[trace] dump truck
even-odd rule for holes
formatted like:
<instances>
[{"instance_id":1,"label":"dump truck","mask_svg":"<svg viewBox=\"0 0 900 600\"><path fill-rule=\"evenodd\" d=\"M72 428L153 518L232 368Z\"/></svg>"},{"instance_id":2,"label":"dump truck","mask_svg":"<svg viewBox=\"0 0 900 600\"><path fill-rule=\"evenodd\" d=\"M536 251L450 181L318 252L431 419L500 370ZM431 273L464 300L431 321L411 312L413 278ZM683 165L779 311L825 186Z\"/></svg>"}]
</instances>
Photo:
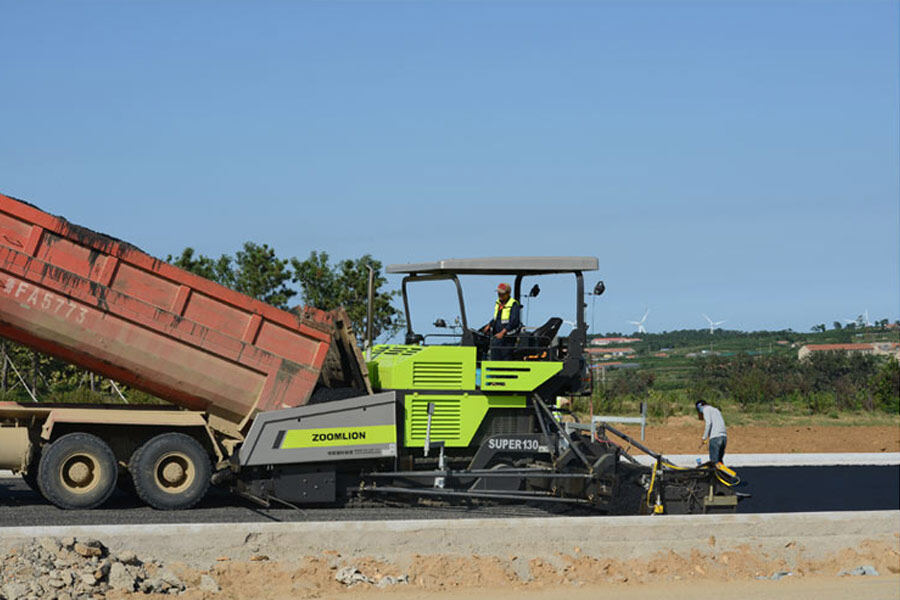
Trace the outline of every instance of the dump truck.
<instances>
[{"instance_id":1,"label":"dump truck","mask_svg":"<svg viewBox=\"0 0 900 600\"><path fill-rule=\"evenodd\" d=\"M404 343L375 345L365 361L345 311L304 307L283 311L155 258L128 243L69 222L25 202L0 194L0 336L148 393L166 402L159 405L68 405L51 402L0 402L0 468L13 470L48 501L64 509L100 507L118 487L132 491L146 504L160 510L187 509L199 503L213 484L263 504L301 505L342 503L356 499L461 502L535 502L571 505L603 513L682 513L734 511L738 498L735 474L720 464L683 469L606 424L588 428L563 417L555 398L592 392L585 359L584 274L599 268L595 257L526 257L466 259L389 266L386 271L400 275L407 328ZM514 283L514 297L521 297L524 280L559 274L572 276L574 325L569 335L560 335L562 316L520 332L501 360L493 360L490 338L468 324L460 275L508 276ZM455 288L460 310L452 333L424 334L413 330L408 288L421 282L443 280ZM641 466L623 447L625 441L655 457L654 466Z\"/></svg>"}]
</instances>

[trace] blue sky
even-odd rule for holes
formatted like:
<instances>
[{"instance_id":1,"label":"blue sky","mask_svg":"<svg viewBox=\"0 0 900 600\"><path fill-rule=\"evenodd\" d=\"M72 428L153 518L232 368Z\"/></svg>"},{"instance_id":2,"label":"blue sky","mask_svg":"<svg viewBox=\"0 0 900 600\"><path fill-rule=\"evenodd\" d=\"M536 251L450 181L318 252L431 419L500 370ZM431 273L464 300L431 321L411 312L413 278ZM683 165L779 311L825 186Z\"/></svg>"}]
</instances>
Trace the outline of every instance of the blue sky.
<instances>
[{"instance_id":1,"label":"blue sky","mask_svg":"<svg viewBox=\"0 0 900 600\"><path fill-rule=\"evenodd\" d=\"M210 256L237 250L246 239L270 244L283 256L305 257L312 250L326 250L334 259L371 254L386 263L497 255L594 255L609 291L595 303L595 331L626 331L649 307L648 330L703 327L703 312L731 328L800 330L869 312L870 318L900 318L900 86L898 2L570 2L105 2L53 3L0 1L5 46L0 59L0 190L164 257L189 245ZM467 297L474 322L489 311L494 280L477 282ZM569 312L569 301L543 296L533 316ZM424 300L436 316L453 317L437 292Z\"/></svg>"}]
</instances>

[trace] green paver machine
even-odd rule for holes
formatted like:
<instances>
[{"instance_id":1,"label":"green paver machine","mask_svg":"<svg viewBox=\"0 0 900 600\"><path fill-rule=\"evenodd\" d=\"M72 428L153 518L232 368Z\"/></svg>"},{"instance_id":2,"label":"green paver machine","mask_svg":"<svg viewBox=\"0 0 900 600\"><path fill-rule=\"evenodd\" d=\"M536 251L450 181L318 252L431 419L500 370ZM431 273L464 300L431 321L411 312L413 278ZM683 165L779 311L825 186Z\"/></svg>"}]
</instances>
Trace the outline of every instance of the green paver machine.
<instances>
[{"instance_id":1,"label":"green paver machine","mask_svg":"<svg viewBox=\"0 0 900 600\"><path fill-rule=\"evenodd\" d=\"M407 327L405 343L373 346L367 365L374 395L329 402L259 415L245 444L242 465L284 464L268 487L248 486L253 496L274 496L285 501L327 501L347 495L454 501L522 501L579 505L600 512L619 514L733 511L737 503L732 474L711 463L695 469L679 468L628 436L607 425L592 428L573 423L556 404L557 397L590 395L591 384L584 352L587 336L584 274L599 268L595 257L514 257L506 258L465 259L387 266L387 273L403 274L402 291ZM572 314L555 316L536 329L524 328L507 349L505 360L491 360L490 338L469 325L460 276L502 276L512 281L512 297L521 298L523 278L547 275L572 275ZM438 335L435 345L413 329L409 290L420 282L447 280L454 286L459 306L459 333ZM652 467L639 464L619 444L624 440L655 458ZM564 318L574 325L567 336L558 335ZM308 492L312 483L318 483L321 495ZM601 281L593 290L599 294L604 287Z\"/></svg>"}]
</instances>

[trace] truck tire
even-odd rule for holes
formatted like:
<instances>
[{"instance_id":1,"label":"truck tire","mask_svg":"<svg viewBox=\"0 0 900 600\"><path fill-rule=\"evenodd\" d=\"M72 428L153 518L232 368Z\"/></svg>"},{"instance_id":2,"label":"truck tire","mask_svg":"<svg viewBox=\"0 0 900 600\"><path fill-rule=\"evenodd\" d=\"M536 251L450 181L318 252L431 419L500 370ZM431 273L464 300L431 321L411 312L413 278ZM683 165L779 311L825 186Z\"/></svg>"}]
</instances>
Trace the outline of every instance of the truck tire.
<instances>
[{"instance_id":1,"label":"truck tire","mask_svg":"<svg viewBox=\"0 0 900 600\"><path fill-rule=\"evenodd\" d=\"M29 470L21 474L23 480L30 489L35 492L40 493L38 482L38 466L32 466Z\"/></svg>"},{"instance_id":2,"label":"truck tire","mask_svg":"<svg viewBox=\"0 0 900 600\"><path fill-rule=\"evenodd\" d=\"M178 510L190 508L199 502L205 495L210 485L211 467L209 456L200 443L190 436L180 433L165 433L152 438L136 450L130 459L129 470L136 494L148 505L159 510Z\"/></svg>"},{"instance_id":3,"label":"truck tire","mask_svg":"<svg viewBox=\"0 0 900 600\"><path fill-rule=\"evenodd\" d=\"M40 491L47 500L60 508L67 509L91 509L103 504L115 490L117 478L117 464L113 452L103 440L91 434L83 433L71 433L61 437L43 449L38 467L37 484Z\"/></svg>"}]
</instances>

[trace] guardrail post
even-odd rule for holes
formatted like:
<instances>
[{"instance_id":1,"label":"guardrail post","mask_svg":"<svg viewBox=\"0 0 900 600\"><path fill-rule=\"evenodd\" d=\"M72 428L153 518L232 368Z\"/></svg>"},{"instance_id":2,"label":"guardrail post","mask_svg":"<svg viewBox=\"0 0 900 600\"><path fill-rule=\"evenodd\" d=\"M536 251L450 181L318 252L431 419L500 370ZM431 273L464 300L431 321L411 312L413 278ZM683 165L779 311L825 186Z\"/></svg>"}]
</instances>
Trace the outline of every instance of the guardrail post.
<instances>
[{"instance_id":1,"label":"guardrail post","mask_svg":"<svg viewBox=\"0 0 900 600\"><path fill-rule=\"evenodd\" d=\"M644 400L641 404L641 440L644 441L645 439L646 415L647 415L647 404Z\"/></svg>"}]
</instances>

